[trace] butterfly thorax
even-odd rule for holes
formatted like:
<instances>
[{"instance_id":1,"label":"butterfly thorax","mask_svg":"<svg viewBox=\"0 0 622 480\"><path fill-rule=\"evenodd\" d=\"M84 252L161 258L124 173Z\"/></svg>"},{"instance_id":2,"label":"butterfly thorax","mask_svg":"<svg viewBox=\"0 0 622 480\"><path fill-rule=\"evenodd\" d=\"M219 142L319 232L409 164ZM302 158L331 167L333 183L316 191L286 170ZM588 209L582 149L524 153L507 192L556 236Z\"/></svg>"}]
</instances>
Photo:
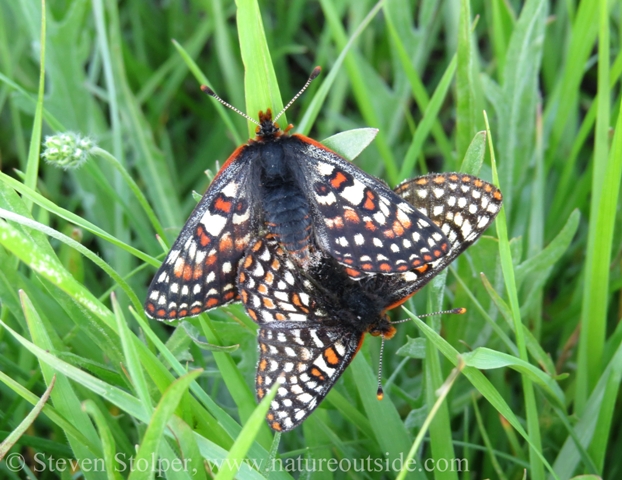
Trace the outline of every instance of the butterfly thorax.
<instances>
[{"instance_id":1,"label":"butterfly thorax","mask_svg":"<svg viewBox=\"0 0 622 480\"><path fill-rule=\"evenodd\" d=\"M248 148L252 149L256 148L258 153L259 201L262 205L263 221L269 233L273 234L284 247L300 265L306 265L309 261L309 241L311 234L312 220L310 208L308 201L301 184L300 175L296 175L296 165L291 153L295 146L289 143L293 140L289 136L281 135L276 137L269 135L266 142L250 144ZM264 121L262 124L268 132L270 121ZM290 140L286 142L280 140Z\"/></svg>"}]
</instances>

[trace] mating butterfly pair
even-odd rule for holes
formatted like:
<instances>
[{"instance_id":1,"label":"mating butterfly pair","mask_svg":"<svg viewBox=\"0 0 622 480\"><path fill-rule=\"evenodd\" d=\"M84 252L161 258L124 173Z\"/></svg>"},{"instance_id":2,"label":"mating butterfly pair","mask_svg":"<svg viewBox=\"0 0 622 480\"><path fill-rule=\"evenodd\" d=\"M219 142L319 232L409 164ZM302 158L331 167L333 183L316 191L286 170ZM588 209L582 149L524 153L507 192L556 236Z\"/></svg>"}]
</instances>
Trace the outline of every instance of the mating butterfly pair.
<instances>
[{"instance_id":1,"label":"mating butterfly pair","mask_svg":"<svg viewBox=\"0 0 622 480\"><path fill-rule=\"evenodd\" d=\"M421 177L402 184L393 192L387 186L312 139L297 134L290 136L278 128L269 111L260 114L256 138L236 150L223 166L186 223L150 285L144 311L148 316L165 321L186 317L241 299L253 320L259 323L260 360L256 380L258 398L276 381L282 384L267 416L274 430L287 431L302 422L316 407L342 373L360 347L365 332L390 338L395 330L384 313L407 299L483 233L499 210L502 196L495 187L469 175L452 174ZM316 68L303 90L320 71ZM212 91L204 89L224 104Z\"/></svg>"}]
</instances>

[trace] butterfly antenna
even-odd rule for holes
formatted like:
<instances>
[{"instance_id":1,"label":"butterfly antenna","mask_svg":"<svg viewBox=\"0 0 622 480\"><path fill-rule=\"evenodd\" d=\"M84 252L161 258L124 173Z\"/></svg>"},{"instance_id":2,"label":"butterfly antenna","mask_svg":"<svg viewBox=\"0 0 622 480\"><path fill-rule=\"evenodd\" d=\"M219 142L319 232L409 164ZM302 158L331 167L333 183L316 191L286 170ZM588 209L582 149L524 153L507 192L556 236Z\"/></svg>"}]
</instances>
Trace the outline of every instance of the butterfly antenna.
<instances>
[{"instance_id":1,"label":"butterfly antenna","mask_svg":"<svg viewBox=\"0 0 622 480\"><path fill-rule=\"evenodd\" d=\"M313 70L307 81L300 91L293 97L290 101L274 119L273 121L276 122L279 117L297 100L308 87L313 80L321 73L321 67L316 66Z\"/></svg>"},{"instance_id":2,"label":"butterfly antenna","mask_svg":"<svg viewBox=\"0 0 622 480\"><path fill-rule=\"evenodd\" d=\"M239 114L256 125L261 126L259 122L252 118L250 116L236 108L219 97L211 88L206 85L201 85L201 90L206 94L212 97L224 106L229 108L235 112Z\"/></svg>"},{"instance_id":3,"label":"butterfly antenna","mask_svg":"<svg viewBox=\"0 0 622 480\"><path fill-rule=\"evenodd\" d=\"M457 308L449 310L435 312L419 315L416 316L419 318L423 318L432 316L436 315L453 314L464 314L468 310L464 307L459 307L461 308ZM404 320L393 321L390 323L395 324L403 323L411 321L410 319L402 319Z\"/></svg>"},{"instance_id":4,"label":"butterfly antenna","mask_svg":"<svg viewBox=\"0 0 622 480\"><path fill-rule=\"evenodd\" d=\"M384 337L382 337L379 358L378 378L377 399L382 400L384 396L384 391L382 385L382 370L383 356L385 341Z\"/></svg>"}]
</instances>

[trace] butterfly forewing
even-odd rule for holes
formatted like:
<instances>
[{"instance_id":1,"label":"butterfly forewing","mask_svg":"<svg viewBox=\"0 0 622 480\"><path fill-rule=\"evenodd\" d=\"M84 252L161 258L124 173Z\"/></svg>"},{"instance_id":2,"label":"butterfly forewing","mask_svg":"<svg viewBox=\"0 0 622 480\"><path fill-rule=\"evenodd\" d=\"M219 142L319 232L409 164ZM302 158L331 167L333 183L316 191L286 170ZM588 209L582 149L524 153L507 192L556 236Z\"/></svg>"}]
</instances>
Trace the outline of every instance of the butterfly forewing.
<instances>
[{"instance_id":1,"label":"butterfly forewing","mask_svg":"<svg viewBox=\"0 0 622 480\"><path fill-rule=\"evenodd\" d=\"M295 135L294 138L303 139L300 156L306 160L301 164L306 174L307 191L317 217L315 224L317 242L321 248L354 272L365 273L398 273L428 263L444 256L449 248L448 240L436 225L389 189L384 183L367 174L324 146L305 137Z\"/></svg>"},{"instance_id":2,"label":"butterfly forewing","mask_svg":"<svg viewBox=\"0 0 622 480\"><path fill-rule=\"evenodd\" d=\"M252 158L248 157L243 160L236 160L237 151L222 168L184 226L149 287L145 309L146 314L153 318L169 320L196 315L206 310L229 303L237 298L236 279L238 264L251 238L253 211L245 186L250 172L249 164Z\"/></svg>"},{"instance_id":3,"label":"butterfly forewing","mask_svg":"<svg viewBox=\"0 0 622 480\"><path fill-rule=\"evenodd\" d=\"M277 431L288 431L300 424L318 406L351 361L358 349L362 334L356 335L338 326L329 327L313 322L272 322L262 326L258 335L259 348L260 352L256 378L256 388L258 400L262 399L275 382L280 383L275 399L272 401L266 418L271 428Z\"/></svg>"}]
</instances>

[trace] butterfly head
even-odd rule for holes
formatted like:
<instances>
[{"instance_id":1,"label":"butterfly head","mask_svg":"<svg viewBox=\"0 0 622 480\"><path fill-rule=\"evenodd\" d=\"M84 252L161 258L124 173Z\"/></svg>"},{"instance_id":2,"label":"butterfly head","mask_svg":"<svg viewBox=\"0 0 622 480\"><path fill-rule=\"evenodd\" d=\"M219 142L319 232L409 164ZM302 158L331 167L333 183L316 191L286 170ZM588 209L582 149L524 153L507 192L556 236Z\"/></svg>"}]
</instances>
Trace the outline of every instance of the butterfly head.
<instances>
[{"instance_id":1,"label":"butterfly head","mask_svg":"<svg viewBox=\"0 0 622 480\"><path fill-rule=\"evenodd\" d=\"M272 114L271 109L267 109L265 112L261 111L259 113L259 124L256 128L255 132L258 140L265 140L271 138L276 138L282 135L282 131L278 125L272 119Z\"/></svg>"}]
</instances>

